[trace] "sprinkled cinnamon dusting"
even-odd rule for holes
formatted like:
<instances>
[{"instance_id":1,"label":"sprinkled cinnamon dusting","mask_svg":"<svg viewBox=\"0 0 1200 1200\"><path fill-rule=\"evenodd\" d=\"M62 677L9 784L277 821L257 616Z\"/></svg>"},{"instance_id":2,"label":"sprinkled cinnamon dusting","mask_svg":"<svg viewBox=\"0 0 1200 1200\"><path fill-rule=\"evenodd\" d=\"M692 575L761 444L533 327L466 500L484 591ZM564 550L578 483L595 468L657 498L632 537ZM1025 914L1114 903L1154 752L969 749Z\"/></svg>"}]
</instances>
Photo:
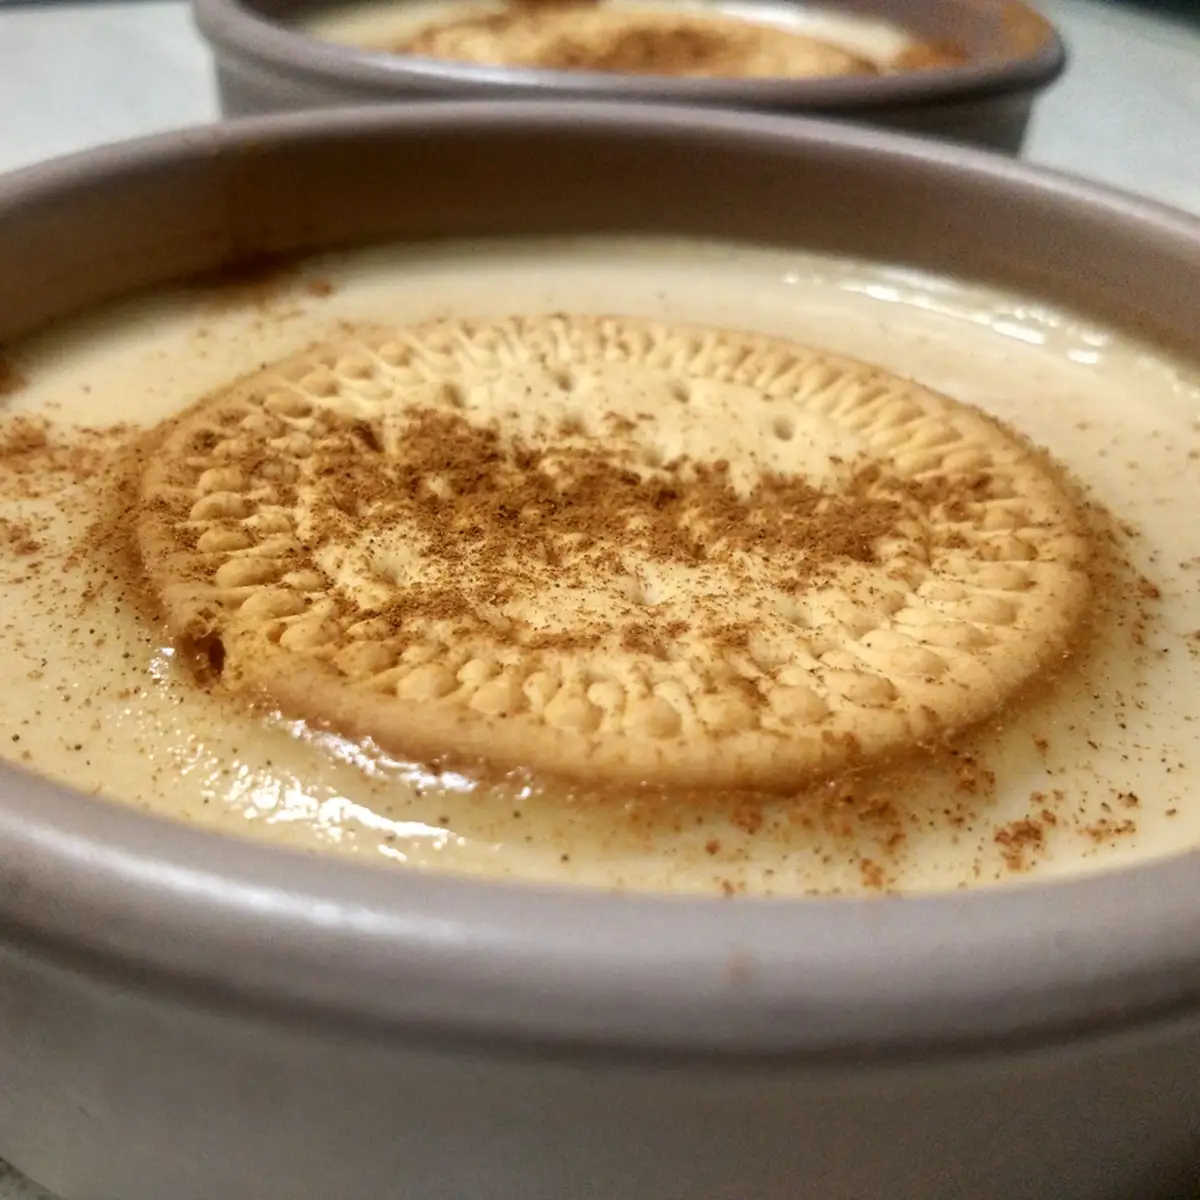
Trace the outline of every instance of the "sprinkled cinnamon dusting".
<instances>
[{"instance_id":1,"label":"sprinkled cinnamon dusting","mask_svg":"<svg viewBox=\"0 0 1200 1200\"><path fill-rule=\"evenodd\" d=\"M94 475L103 470L113 444L127 434L132 427L121 423L106 427L59 428L42 416L17 415L5 419L0 426L0 496L11 498L44 499L52 496L66 485Z\"/></svg>"},{"instance_id":2,"label":"sprinkled cinnamon dusting","mask_svg":"<svg viewBox=\"0 0 1200 1200\"><path fill-rule=\"evenodd\" d=\"M793 31L725 14L611 9L587 1L524 0L498 12L454 17L428 25L386 47L394 52L437 58L564 71L581 70L641 75L649 74L682 77L811 76L879 73L879 68L863 56Z\"/></svg>"},{"instance_id":3,"label":"sprinkled cinnamon dusting","mask_svg":"<svg viewBox=\"0 0 1200 1200\"><path fill-rule=\"evenodd\" d=\"M42 548L40 542L35 538L31 525L27 522L16 521L0 517L0 547L17 556L23 558L38 553Z\"/></svg>"},{"instance_id":4,"label":"sprinkled cinnamon dusting","mask_svg":"<svg viewBox=\"0 0 1200 1200\"><path fill-rule=\"evenodd\" d=\"M738 571L749 553L774 565L768 582L793 591L818 581L839 561L877 562L876 545L884 537L914 536L928 548L938 538L932 524L921 525L932 496L954 494L954 480L922 485L886 476L874 463L856 470L846 493L826 493L795 476L765 473L750 494L741 496L731 483L728 464L677 460L640 473L599 447L559 444L542 451L469 423L462 415L427 409L414 412L391 454L385 454L370 427L356 425L326 441L314 460L316 543L356 536L372 546L372 535L403 526L412 529L454 585L408 590L402 600L379 613L399 633L416 616L480 621L481 610L519 594L525 583L515 564L532 560L554 567L561 582L576 587L612 567L615 547L636 551L647 559L693 567L701 587L707 568ZM659 654L686 625L638 624L624 632L625 645ZM727 645L744 644L751 629L723 621L721 609L714 607L706 633ZM599 622L583 636L597 638L607 629ZM972 496L978 485L971 478L964 494ZM363 452L375 456L364 469Z\"/></svg>"},{"instance_id":5,"label":"sprinkled cinnamon dusting","mask_svg":"<svg viewBox=\"0 0 1200 1200\"><path fill-rule=\"evenodd\" d=\"M1042 849L1045 839L1045 829L1041 822L1028 818L1022 818L1014 821L996 831L994 838L995 843L1001 847L1003 857L1010 870L1019 871L1027 869L1027 854Z\"/></svg>"},{"instance_id":6,"label":"sprinkled cinnamon dusting","mask_svg":"<svg viewBox=\"0 0 1200 1200\"><path fill-rule=\"evenodd\" d=\"M725 13L614 9L591 0L513 0L500 11L449 17L428 24L384 47L392 52L493 65L700 78L862 76L951 68L966 65L971 59L959 44L946 40L912 42L890 58L875 61L844 46L772 24Z\"/></svg>"}]
</instances>

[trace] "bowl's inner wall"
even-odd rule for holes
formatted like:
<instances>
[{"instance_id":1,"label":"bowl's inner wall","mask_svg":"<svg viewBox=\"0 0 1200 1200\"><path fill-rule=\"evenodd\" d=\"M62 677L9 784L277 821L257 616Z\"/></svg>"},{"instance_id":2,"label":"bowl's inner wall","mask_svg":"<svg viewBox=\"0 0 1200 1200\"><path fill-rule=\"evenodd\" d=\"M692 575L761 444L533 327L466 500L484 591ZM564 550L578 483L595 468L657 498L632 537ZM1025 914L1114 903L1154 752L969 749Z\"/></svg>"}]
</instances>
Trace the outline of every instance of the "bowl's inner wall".
<instances>
[{"instance_id":1,"label":"bowl's inner wall","mask_svg":"<svg viewBox=\"0 0 1200 1200\"><path fill-rule=\"evenodd\" d=\"M157 153L174 165L152 168L144 150L111 153L107 168L69 189L0 193L0 342L19 337L53 318L118 295L264 254L287 254L394 239L591 232L659 233L794 246L903 264L1025 291L1143 333L1184 354L1200 355L1200 333L1191 310L1200 268L1200 242L1175 223L1115 222L1109 208L1052 180L1014 189L1003 163L957 162L953 152L906 154L865 134L794 139L782 122L776 134L745 135L734 118L715 118L706 131L637 121L615 126L586 118L552 127L549 117L503 125L480 106L476 120L430 118L409 124L381 112L331 134L311 132L297 119L282 136L258 144L253 136L225 139L215 154L216 136L202 132Z\"/></svg>"}]
</instances>

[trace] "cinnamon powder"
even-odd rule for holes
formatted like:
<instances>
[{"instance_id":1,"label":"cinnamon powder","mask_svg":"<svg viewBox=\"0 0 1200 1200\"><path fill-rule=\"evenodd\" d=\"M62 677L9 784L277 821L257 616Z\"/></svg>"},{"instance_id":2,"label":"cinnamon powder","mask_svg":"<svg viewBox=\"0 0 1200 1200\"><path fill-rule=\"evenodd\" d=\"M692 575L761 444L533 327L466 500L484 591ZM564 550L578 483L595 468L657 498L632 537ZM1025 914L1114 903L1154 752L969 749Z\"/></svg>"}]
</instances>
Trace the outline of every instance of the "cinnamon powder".
<instances>
[{"instance_id":1,"label":"cinnamon powder","mask_svg":"<svg viewBox=\"0 0 1200 1200\"><path fill-rule=\"evenodd\" d=\"M981 479L914 482L891 477L873 463L853 471L845 492L824 491L795 476L765 471L746 495L733 487L728 463L679 459L639 471L613 447L560 444L539 448L472 424L458 413L419 408L388 453L376 431L362 423L325 438L310 461L314 546L333 541L382 551L397 527L410 531L426 560L439 564L437 585L399 585L395 602L379 613L398 634L416 617L488 624L498 635L519 636L522 630L506 630L494 609L538 586L549 576L569 586L585 588L597 579L628 573L632 598L647 604L647 621L622 626L626 648L659 655L686 627L652 621L653 598L637 596L636 561L687 568L701 594L715 569L758 589L766 585L794 595L829 580L844 563L877 564L881 538L915 540L925 555L947 537L937 505L957 498L978 499ZM744 645L753 631L713 605L705 635L729 648ZM575 645L606 632L600 625L568 634ZM550 645L558 635L551 633L521 644Z\"/></svg>"}]
</instances>

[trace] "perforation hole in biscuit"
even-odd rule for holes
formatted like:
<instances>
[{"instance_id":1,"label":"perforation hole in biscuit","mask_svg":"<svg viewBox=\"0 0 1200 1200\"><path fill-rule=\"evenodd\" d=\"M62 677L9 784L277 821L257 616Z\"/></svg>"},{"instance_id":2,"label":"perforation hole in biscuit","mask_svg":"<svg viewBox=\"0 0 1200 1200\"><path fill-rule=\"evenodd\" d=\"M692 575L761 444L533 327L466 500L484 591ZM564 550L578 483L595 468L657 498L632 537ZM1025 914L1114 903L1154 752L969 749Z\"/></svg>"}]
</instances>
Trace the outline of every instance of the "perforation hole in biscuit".
<instances>
[{"instance_id":1,"label":"perforation hole in biscuit","mask_svg":"<svg viewBox=\"0 0 1200 1200\"><path fill-rule=\"evenodd\" d=\"M160 458L146 471L139 545L175 629L193 627L203 587L178 587L182 573L228 599L204 612L223 648L222 674L313 720L350 712L356 728L398 751L434 757L461 743L504 763L641 781L778 787L836 763L847 734L861 755L890 752L936 719L944 730L978 719L1068 645L1086 596L1086 545L1071 501L1042 460L983 415L877 369L770 338L618 318L553 317L430 324L310 351L217 394L168 429ZM764 435L775 448L765 469L756 450Z\"/></svg>"},{"instance_id":2,"label":"perforation hole in biscuit","mask_svg":"<svg viewBox=\"0 0 1200 1200\"><path fill-rule=\"evenodd\" d=\"M442 384L438 390L437 399L440 403L454 409L462 409L467 407L468 401L466 393L461 385L454 381L449 381Z\"/></svg>"},{"instance_id":3,"label":"perforation hole in biscuit","mask_svg":"<svg viewBox=\"0 0 1200 1200\"><path fill-rule=\"evenodd\" d=\"M653 581L634 575L628 575L619 581L619 589L631 604L644 607L652 607L658 602L659 597Z\"/></svg>"},{"instance_id":4,"label":"perforation hole in biscuit","mask_svg":"<svg viewBox=\"0 0 1200 1200\"><path fill-rule=\"evenodd\" d=\"M587 423L584 415L581 411L568 409L563 412L557 423L558 431L561 436L566 437L586 436L588 432Z\"/></svg>"},{"instance_id":5,"label":"perforation hole in biscuit","mask_svg":"<svg viewBox=\"0 0 1200 1200\"><path fill-rule=\"evenodd\" d=\"M576 373L570 368L551 366L548 373L556 386L564 393L569 393L575 390L578 384Z\"/></svg>"}]
</instances>

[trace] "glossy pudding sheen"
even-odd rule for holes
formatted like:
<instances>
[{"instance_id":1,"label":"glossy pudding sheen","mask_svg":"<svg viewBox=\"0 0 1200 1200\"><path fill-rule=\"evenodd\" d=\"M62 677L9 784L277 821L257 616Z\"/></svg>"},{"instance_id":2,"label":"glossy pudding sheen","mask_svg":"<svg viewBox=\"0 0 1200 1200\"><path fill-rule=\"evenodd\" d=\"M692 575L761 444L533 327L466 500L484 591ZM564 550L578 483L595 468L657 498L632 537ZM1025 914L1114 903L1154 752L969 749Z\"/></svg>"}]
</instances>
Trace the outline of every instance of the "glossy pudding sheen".
<instances>
[{"instance_id":1,"label":"glossy pudding sheen","mask_svg":"<svg viewBox=\"0 0 1200 1200\"><path fill-rule=\"evenodd\" d=\"M636 0L468 0L462 3L420 0L410 3L371 3L330 7L307 21L305 30L325 40L372 49L481 66L702 78L809 78L868 75L962 65L967 58L956 46L918 41L890 24L828 10L769 4L647 3Z\"/></svg>"},{"instance_id":2,"label":"glossy pudding sheen","mask_svg":"<svg viewBox=\"0 0 1200 1200\"><path fill-rule=\"evenodd\" d=\"M777 251L639 240L557 240L378 250L132 301L9 350L0 379L0 544L9 682L0 701L7 759L88 792L216 829L309 849L477 875L640 889L787 895L943 890L1083 872L1183 851L1200 839L1192 791L1200 553L1184 514L1200 501L1200 383L1188 367L1116 332L1011 296L879 266ZM287 577L248 574L230 522L274 520L288 510ZM622 486L659 517L625 521L621 555L656 569L608 577L597 519ZM495 497L516 480L543 549L517 534L524 576L506 558ZM478 478L481 517L445 508L446 524L477 539L413 558L447 495L462 496ZM272 491L255 513L218 509L259 494L228 472L297 465L286 498ZM923 453L932 451L975 491L933 494ZM697 536L701 567L654 532L679 506L678 529ZM955 609L951 622L905 616L905 587ZM571 770L581 711L608 754ZM402 614L363 572L368 561L408 588ZM790 663L772 623L786 619L815 661ZM463 754L483 715L495 715L483 765ZM404 634L415 623L474 639L464 649ZM398 408L381 382L418 369L443 380L396 388ZM546 468L576 516L546 515ZM587 594L600 598L583 636L574 617ZM453 668L461 718L435 682ZM419 726L430 738L417 763L402 756ZM706 570L705 607L679 582ZM570 676L583 664L592 683L570 704ZM520 423L520 442L487 442L508 420ZM948 587L954 571L974 579L970 596ZM520 659L522 696L501 694ZM810 573L774 577L789 554ZM547 736L529 740L527 715L539 713ZM328 482L355 472L350 500ZM870 466L888 444L893 476ZM878 697L849 668L865 661ZM844 493L854 502L833 522L830 505ZM598 685L597 661L626 694ZM666 387L683 372L691 383L685 397ZM538 636L513 635L515 611ZM732 363L759 363L749 385Z\"/></svg>"}]
</instances>

